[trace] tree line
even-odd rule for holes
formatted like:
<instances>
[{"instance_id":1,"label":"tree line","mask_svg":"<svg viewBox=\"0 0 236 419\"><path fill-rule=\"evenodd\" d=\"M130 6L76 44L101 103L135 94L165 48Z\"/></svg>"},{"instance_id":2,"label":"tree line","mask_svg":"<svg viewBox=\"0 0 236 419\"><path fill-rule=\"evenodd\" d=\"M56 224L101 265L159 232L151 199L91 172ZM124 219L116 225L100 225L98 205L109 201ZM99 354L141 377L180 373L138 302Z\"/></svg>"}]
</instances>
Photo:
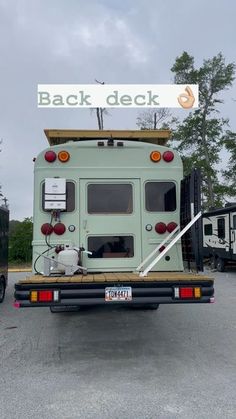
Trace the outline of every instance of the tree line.
<instances>
[{"instance_id":1,"label":"tree line","mask_svg":"<svg viewBox=\"0 0 236 419\"><path fill-rule=\"evenodd\" d=\"M177 57L174 64L171 69L176 84L199 84L199 108L189 113L187 117L181 121L172 117L170 111L165 109L149 110L139 115L137 119L137 125L142 129L170 128L173 133L172 139L174 147L178 150L183 160L185 174L189 174L193 168L200 168L202 175L203 209L209 209L220 207L229 200L236 197L236 133L231 131L228 118L223 118L220 114L220 105L224 103L221 94L232 86L235 76L235 63L225 63L225 59L221 52L211 59L204 60L202 65L198 68L195 67L194 57L183 51L181 56ZM219 166L221 162L221 151L226 150L229 154L229 159L224 168L220 169ZM235 105L232 100L232 105Z\"/></svg>"},{"instance_id":2,"label":"tree line","mask_svg":"<svg viewBox=\"0 0 236 419\"><path fill-rule=\"evenodd\" d=\"M9 224L9 262L15 264L27 264L31 262L32 258L32 245L33 229L33 225L32 218L25 218L24 221L11 220Z\"/></svg>"}]
</instances>

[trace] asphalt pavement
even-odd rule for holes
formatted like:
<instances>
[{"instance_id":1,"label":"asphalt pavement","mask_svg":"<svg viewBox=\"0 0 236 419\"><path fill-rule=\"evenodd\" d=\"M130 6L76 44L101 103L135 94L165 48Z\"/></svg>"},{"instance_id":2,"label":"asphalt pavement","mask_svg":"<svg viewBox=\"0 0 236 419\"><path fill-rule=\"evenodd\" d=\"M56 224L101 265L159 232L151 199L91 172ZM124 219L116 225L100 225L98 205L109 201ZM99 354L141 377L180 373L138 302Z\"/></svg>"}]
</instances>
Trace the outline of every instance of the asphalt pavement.
<instances>
[{"instance_id":1,"label":"asphalt pavement","mask_svg":"<svg viewBox=\"0 0 236 419\"><path fill-rule=\"evenodd\" d=\"M236 418L236 270L226 273L213 273L216 279L215 290L216 300L215 304L162 305L158 311L137 310L122 308L91 308L80 312L51 314L48 308L13 309L13 283L26 274L11 274L5 301L0 307L0 419L25 419L29 418L52 419L82 418L87 419L105 419L200 418Z\"/></svg>"}]
</instances>

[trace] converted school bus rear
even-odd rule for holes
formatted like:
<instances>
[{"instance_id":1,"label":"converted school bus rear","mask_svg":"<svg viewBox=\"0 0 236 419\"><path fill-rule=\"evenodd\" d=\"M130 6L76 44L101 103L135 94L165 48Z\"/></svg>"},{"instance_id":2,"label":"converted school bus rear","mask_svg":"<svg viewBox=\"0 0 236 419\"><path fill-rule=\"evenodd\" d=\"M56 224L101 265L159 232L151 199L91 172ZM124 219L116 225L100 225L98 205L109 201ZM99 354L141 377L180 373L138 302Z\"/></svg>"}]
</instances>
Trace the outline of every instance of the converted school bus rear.
<instances>
[{"instance_id":1,"label":"converted school bus rear","mask_svg":"<svg viewBox=\"0 0 236 419\"><path fill-rule=\"evenodd\" d=\"M213 298L213 280L201 275L184 273L180 238L152 268L147 276L139 276L137 269L148 256L159 246L158 254L164 250L165 246L160 246L164 239L175 231L180 223L180 200L183 171L182 162L177 152L165 146L166 141L170 135L169 131L68 131L45 130L50 147L39 154L35 162L33 258L33 276L21 281L16 286L15 297L19 306L109 304L119 302L133 304L150 304L188 302L211 302ZM70 271L67 264L77 266Z\"/></svg>"}]
</instances>

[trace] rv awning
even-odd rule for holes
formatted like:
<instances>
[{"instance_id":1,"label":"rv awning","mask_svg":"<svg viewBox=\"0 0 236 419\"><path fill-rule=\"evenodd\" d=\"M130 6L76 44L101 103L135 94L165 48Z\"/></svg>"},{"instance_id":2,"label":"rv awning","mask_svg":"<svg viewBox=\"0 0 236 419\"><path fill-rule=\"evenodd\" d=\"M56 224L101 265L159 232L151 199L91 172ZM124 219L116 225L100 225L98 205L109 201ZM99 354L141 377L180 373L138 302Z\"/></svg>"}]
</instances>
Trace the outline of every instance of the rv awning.
<instances>
[{"instance_id":1,"label":"rv awning","mask_svg":"<svg viewBox=\"0 0 236 419\"><path fill-rule=\"evenodd\" d=\"M79 141L97 139L108 139L108 138L139 141L161 145L165 145L171 136L171 130L65 130L45 129L44 131L49 143L51 146L56 145L63 144L69 141Z\"/></svg>"}]
</instances>

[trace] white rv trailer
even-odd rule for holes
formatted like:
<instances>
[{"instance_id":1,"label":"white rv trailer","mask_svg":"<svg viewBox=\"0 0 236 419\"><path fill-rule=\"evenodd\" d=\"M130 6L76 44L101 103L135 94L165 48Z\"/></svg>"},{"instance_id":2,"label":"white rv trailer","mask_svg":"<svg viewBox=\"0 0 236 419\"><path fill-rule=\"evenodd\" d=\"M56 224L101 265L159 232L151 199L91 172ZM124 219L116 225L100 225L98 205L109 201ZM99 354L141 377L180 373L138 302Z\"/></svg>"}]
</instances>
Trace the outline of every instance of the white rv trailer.
<instances>
[{"instance_id":1,"label":"white rv trailer","mask_svg":"<svg viewBox=\"0 0 236 419\"><path fill-rule=\"evenodd\" d=\"M223 208L210 211L203 215L203 252L204 256L210 258L212 269L216 268L218 271L223 272L227 264L234 263L236 264L236 203Z\"/></svg>"}]
</instances>

